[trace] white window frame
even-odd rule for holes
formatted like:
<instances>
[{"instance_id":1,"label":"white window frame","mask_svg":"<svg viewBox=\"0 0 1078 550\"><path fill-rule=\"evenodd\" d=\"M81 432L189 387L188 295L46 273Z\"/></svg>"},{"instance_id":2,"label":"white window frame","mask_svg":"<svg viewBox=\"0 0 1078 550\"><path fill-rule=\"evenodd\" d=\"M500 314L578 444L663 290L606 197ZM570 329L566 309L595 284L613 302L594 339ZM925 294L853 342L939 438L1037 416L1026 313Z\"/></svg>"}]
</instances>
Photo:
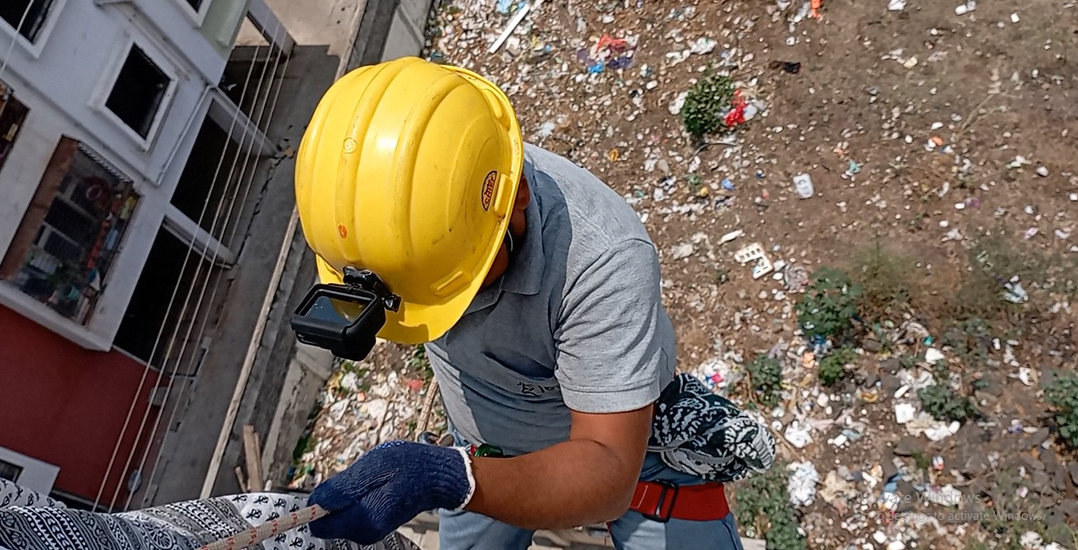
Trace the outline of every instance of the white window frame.
<instances>
[{"instance_id":1,"label":"white window frame","mask_svg":"<svg viewBox=\"0 0 1078 550\"><path fill-rule=\"evenodd\" d=\"M172 64L163 59L162 55L154 48L149 48L128 37L122 49L122 54L112 64L111 69L107 72L98 92L91 106L102 114L116 125L144 151L149 151L166 117L176 93L179 83L178 72ZM129 126L107 107L106 103L114 88L124 65L136 46L171 80L166 91L146 137L142 137L137 131Z\"/></svg>"},{"instance_id":2,"label":"white window frame","mask_svg":"<svg viewBox=\"0 0 1078 550\"><path fill-rule=\"evenodd\" d=\"M16 31L15 27L9 24L6 20L0 19L0 30L6 37L5 43L10 44L6 41L14 38L16 43L35 59L39 58L49 37L57 23L58 17L60 13L66 5L67 0L53 0L53 4L50 11L46 17L46 21L37 38L37 42L31 42Z\"/></svg>"},{"instance_id":3,"label":"white window frame","mask_svg":"<svg viewBox=\"0 0 1078 550\"><path fill-rule=\"evenodd\" d=\"M14 451L4 447L0 447L0 460L10 463L23 468L16 483L19 486L36 492L46 496L52 491L55 480L59 473L60 467Z\"/></svg>"},{"instance_id":4,"label":"white window frame","mask_svg":"<svg viewBox=\"0 0 1078 550\"><path fill-rule=\"evenodd\" d=\"M118 275L118 270L112 268L102 281L103 294L94 307L94 313L86 324L81 324L66 317L40 301L22 292L23 291L6 280L0 280L0 304L8 308L85 349L104 352L110 351L118 324L110 329L97 313L101 313L103 307L115 307L116 303L108 291L109 284ZM137 230L140 216L147 216L148 205L147 196L136 184L134 188L139 197L139 203L134 212L130 224L118 244L116 264L124 254L124 250L133 239L140 239L149 233ZM114 170L126 176L126 172L115 166L109 159L102 157L97 162L103 161ZM86 140L78 140L96 151L95 145ZM137 277L131 285L137 284ZM152 234L156 236L156 228Z\"/></svg>"},{"instance_id":5,"label":"white window frame","mask_svg":"<svg viewBox=\"0 0 1078 550\"><path fill-rule=\"evenodd\" d=\"M180 5L180 9L194 22L196 27L201 27L205 20L206 15L213 0L204 0L200 8L196 10L185 0L173 0Z\"/></svg>"}]
</instances>

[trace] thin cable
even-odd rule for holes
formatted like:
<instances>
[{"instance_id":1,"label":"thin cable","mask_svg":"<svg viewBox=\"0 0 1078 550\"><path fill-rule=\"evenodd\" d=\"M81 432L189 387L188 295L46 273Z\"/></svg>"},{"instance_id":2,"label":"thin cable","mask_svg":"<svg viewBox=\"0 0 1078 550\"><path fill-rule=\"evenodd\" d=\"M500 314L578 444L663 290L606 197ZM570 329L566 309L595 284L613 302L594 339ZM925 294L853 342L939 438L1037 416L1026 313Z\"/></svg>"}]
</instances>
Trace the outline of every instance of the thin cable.
<instances>
[{"instance_id":1,"label":"thin cable","mask_svg":"<svg viewBox=\"0 0 1078 550\"><path fill-rule=\"evenodd\" d=\"M15 45L21 34L21 31L31 9L36 1L37 0L30 0L20 19L19 24L15 27L13 36L11 42L5 55L2 64L0 64L0 80L2 80L5 71L7 67Z\"/></svg>"},{"instance_id":2,"label":"thin cable","mask_svg":"<svg viewBox=\"0 0 1078 550\"><path fill-rule=\"evenodd\" d=\"M94 510L98 506L104 493L107 482L138 402L148 374L151 369L150 365L161 341L162 336L182 281L178 280L171 294L162 325L159 329L148 361L134 395L118 439L115 445L106 470L93 504ZM240 104L245 99L254 67L254 61L251 62L241 93ZM224 163L224 154L219 160L207 197L211 196ZM238 108L233 116L225 141L226 145L232 138L240 112ZM190 244L179 272L181 276L186 269L194 248L194 239ZM208 204L208 199L200 213L197 225L201 226ZM257 51L260 46L256 46L255 59L257 59Z\"/></svg>"},{"instance_id":3,"label":"thin cable","mask_svg":"<svg viewBox=\"0 0 1078 550\"><path fill-rule=\"evenodd\" d=\"M172 331L162 364L164 371L172 357L172 351L174 347L189 305L200 274L203 266L206 262L206 253L209 249L210 244L208 240L200 253L201 261L196 263L194 275L190 286L184 299L184 304L178 317L179 322L175 326ZM233 176L236 163L234 162L228 177L225 181L225 187L221 199L218 203L209 232L210 237L213 237L213 232L217 229L217 224L220 220L221 208L227 202L229 202L229 214L234 207L235 195L231 202L227 201L228 189ZM136 442L131 448L128 458L122 471L127 471L130 467L138 448L138 443L141 441L147 426L147 421L151 413L150 407L146 407L136 437ZM261 95L262 87L265 83L266 70L268 67L268 63L264 64L260 75L258 87L256 89L252 106L257 104L259 95ZM244 132L240 140L240 144L241 150L246 140L246 138L251 129L251 121L248 117L244 127ZM120 484L118 483L109 506L111 510L119 494L120 488ZM173 373L178 372L179 366L182 362L182 351L180 355L176 357L173 369ZM170 377L166 389L166 400L175 381L174 379ZM207 197L206 201L203 206L203 210L208 206L209 202L212 198L212 191ZM148 452L153 443L152 439L146 442L146 447L145 451ZM257 48L256 49L255 55L252 59L252 69L254 63L258 61ZM222 152L222 159L227 153L227 140L226 147ZM126 503L129 504L132 497L129 493ZM213 277L207 272L206 281ZM197 317L197 310L192 316L192 320ZM182 349L186 349L186 341L181 346ZM158 426L155 424L153 430L155 434ZM278 28L275 33L279 31L280 23L278 19ZM237 106L237 116L240 111L239 106ZM194 242L192 242L191 250L194 250ZM237 150L236 160L238 160L239 155ZM206 290L204 284L202 293ZM265 100L263 100L263 108L265 104ZM224 228L222 228L222 235L224 232ZM269 93L267 89L267 98Z\"/></svg>"},{"instance_id":4,"label":"thin cable","mask_svg":"<svg viewBox=\"0 0 1078 550\"><path fill-rule=\"evenodd\" d=\"M209 282L212 274L208 273L203 280L198 302L192 315L193 322L188 325L187 332L182 341L182 346L176 358L177 362L176 371L183 359L188 343L194 341L201 341L205 334L209 318L208 311L202 317L197 338L191 339L191 333L196 323L193 319L198 319ZM277 71L280 67L284 49L278 47L274 68L269 81L270 85L259 109L258 120L255 129L260 129L262 125L266 104L272 92L273 81L277 79ZM223 238L228 229L232 214L235 210L236 201L233 200L221 229L221 234L217 240L213 256L217 257L224 242L228 242ZM289 58L285 58L284 71L278 85L276 94L270 110L270 115L264 126L268 132L273 119L273 114L280 96L280 92L287 69ZM167 425L171 425L179 408L188 385L183 385L180 390L180 394L172 411ZM251 176L247 184L243 199L238 202L241 214L246 202L250 188L255 176L256 171L252 170ZM161 424L160 420L164 410L163 406L158 414L153 426L148 442L152 443ZM147 488L151 487L159 462L159 453L154 461L150 479L147 483ZM210 299L207 303L209 308L213 306L219 285L213 285ZM139 468L143 468L149 455L150 448L148 444L140 461ZM247 151L244 161L245 165L249 162L254 150L254 142ZM168 396L172 389L173 381L171 378L165 393L164 403L168 404ZM239 224L237 219L229 241L234 237ZM143 496L143 505L146 505L149 495L148 491ZM126 506L130 506L133 495L129 494ZM242 172L236 182L242 182ZM194 363L194 355L189 362Z\"/></svg>"}]
</instances>

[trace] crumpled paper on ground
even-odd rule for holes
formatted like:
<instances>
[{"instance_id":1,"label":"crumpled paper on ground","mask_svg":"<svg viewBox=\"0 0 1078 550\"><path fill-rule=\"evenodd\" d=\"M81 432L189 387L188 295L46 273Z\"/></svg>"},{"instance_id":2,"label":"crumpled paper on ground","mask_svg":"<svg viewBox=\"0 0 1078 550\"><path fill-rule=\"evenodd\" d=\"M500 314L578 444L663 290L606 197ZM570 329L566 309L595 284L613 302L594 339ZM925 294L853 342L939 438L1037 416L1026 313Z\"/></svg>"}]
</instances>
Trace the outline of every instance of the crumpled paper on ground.
<instances>
[{"instance_id":1,"label":"crumpled paper on ground","mask_svg":"<svg viewBox=\"0 0 1078 550\"><path fill-rule=\"evenodd\" d=\"M791 443L795 447L799 449L803 448L812 442L812 439L808 427L802 427L800 423L795 420L788 425L784 433L785 439Z\"/></svg>"},{"instance_id":2,"label":"crumpled paper on ground","mask_svg":"<svg viewBox=\"0 0 1078 550\"><path fill-rule=\"evenodd\" d=\"M812 504L815 498L816 492L816 486L819 482L819 476L813 462L797 462L791 463L787 468L793 472L790 476L787 489L790 496L790 502L795 506L807 506Z\"/></svg>"}]
</instances>

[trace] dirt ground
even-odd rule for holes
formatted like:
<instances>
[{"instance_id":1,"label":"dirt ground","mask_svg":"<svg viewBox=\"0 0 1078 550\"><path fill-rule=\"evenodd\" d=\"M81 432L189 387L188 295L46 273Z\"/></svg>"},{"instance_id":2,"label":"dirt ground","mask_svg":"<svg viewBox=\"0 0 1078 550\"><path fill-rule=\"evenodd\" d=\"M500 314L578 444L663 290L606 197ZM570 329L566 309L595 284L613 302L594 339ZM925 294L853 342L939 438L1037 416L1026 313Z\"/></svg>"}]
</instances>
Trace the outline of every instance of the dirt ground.
<instances>
[{"instance_id":1,"label":"dirt ground","mask_svg":"<svg viewBox=\"0 0 1078 550\"><path fill-rule=\"evenodd\" d=\"M510 19L490 2L443 2L431 20L430 58L470 68L492 79L510 94L528 141L560 153L594 172L629 201L641 216L662 255L665 304L678 331L680 368L696 373L709 360L721 357L742 380L730 388L730 398L750 408L759 406L752 382L745 379L743 363L770 351L787 359L783 406L760 410L780 438L792 420L815 420L812 442L800 449L783 440L784 460L814 463L821 481L834 469L853 486L848 499L817 499L796 510L808 548L904 548L930 544L938 548L1021 547L1019 536L1034 531L1044 540L1025 539L1027 548L1048 548L1050 540L1074 549L1074 537L1049 534L1050 527L1077 526L1078 455L1063 445L1040 386L1058 371L1076 370L1074 322L1078 313L1078 175L1078 5L1065 0L981 1L971 13L956 15L956 1L907 0L902 10L888 10L888 0L824 0L818 18L798 16L809 4L755 0L686 3L646 0L589 3L548 1L527 18L496 55L486 50ZM785 284L784 270L836 266L856 275L872 247L911 265L892 285L910 297L869 319L851 340L859 356L847 379L834 388L818 387L794 310L802 295ZM979 413L939 443L914 437L912 454L894 449L908 434L892 412L896 390L920 371L929 372L923 353L935 345L953 366L952 380L975 400ZM759 112L730 135L711 135L704 146L687 134L670 105L709 68L729 75ZM882 513L878 501L895 470L918 493L952 485L971 497L956 509L936 505ZM603 33L630 42L630 66L591 73L582 57ZM415 382L396 401L407 401L394 428L376 420L365 428L385 431L376 440L414 433L424 393ZM1021 494L1007 511L1051 516L1030 522L940 521L942 511L1001 510ZM734 252L749 243L761 243L777 273L753 279L750 267L736 262ZM995 257L995 282L979 289L969 281L979 266L971 251ZM998 304L1000 284L1022 282L1030 300L1018 305ZM802 172L813 177L815 196L799 199L791 181ZM369 359L376 372L399 367L406 352ZM702 37L716 40L713 50L681 56ZM972 448L989 461L988 468L966 468ZM883 362L905 356L920 360L892 371ZM765 519L747 527L762 539L770 527ZM846 428L858 435L837 446L830 442ZM401 380L428 380L415 368L401 372ZM800 72L790 73L773 62L800 62ZM911 320L927 328L928 337L912 335ZM831 413L812 407L823 392ZM739 229L744 234L722 245L721 237ZM984 354L957 342L983 343ZM881 485L864 481L882 469ZM925 467L938 455L942 468Z\"/></svg>"}]
</instances>

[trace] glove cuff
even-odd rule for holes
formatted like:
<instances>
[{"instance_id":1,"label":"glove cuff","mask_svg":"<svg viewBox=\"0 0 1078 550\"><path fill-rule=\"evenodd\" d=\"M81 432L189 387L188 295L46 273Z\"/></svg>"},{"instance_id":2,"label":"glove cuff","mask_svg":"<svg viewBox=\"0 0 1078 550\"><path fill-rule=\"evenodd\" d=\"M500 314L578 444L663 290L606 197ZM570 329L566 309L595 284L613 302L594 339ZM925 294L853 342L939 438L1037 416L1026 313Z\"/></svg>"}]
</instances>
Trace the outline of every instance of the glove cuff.
<instances>
[{"instance_id":1,"label":"glove cuff","mask_svg":"<svg viewBox=\"0 0 1078 550\"><path fill-rule=\"evenodd\" d=\"M466 449L462 447L458 447L453 449L459 452L464 462L466 472L466 476L469 487L466 495L460 506L452 510L453 512L463 511L470 502L476 490L476 485L471 458Z\"/></svg>"},{"instance_id":2,"label":"glove cuff","mask_svg":"<svg viewBox=\"0 0 1078 550\"><path fill-rule=\"evenodd\" d=\"M470 458L464 449L441 447L429 447L438 457L438 464L429 464L430 470L431 490L437 501L435 507L451 510L459 510L468 504L474 494L476 484L473 473Z\"/></svg>"}]
</instances>

